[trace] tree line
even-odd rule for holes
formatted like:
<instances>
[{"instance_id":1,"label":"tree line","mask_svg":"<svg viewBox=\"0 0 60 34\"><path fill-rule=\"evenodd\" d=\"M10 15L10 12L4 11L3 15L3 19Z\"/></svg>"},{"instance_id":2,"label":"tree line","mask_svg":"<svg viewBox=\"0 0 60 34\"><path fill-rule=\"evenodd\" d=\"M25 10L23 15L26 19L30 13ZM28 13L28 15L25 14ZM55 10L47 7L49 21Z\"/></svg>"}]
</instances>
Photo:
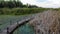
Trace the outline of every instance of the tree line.
<instances>
[{"instance_id":1,"label":"tree line","mask_svg":"<svg viewBox=\"0 0 60 34\"><path fill-rule=\"evenodd\" d=\"M26 4L24 5L21 1L17 0L11 0L7 1L3 0L0 0L0 15L19 15L32 14L42 12L50 9L51 11L52 9L53 8L49 9L51 8L45 8L39 7L35 5ZM54 10L59 10L57 9L56 9ZM11 9L10 10L10 8L11 8Z\"/></svg>"},{"instance_id":2,"label":"tree line","mask_svg":"<svg viewBox=\"0 0 60 34\"><path fill-rule=\"evenodd\" d=\"M0 8L6 8L4 7L9 8L18 8L16 7L23 8L37 8L39 7L35 5L31 5L27 4L25 6L22 2L17 0L18 1L15 0L11 1L13 0L5 1L4 0L2 1L0 0Z\"/></svg>"}]
</instances>

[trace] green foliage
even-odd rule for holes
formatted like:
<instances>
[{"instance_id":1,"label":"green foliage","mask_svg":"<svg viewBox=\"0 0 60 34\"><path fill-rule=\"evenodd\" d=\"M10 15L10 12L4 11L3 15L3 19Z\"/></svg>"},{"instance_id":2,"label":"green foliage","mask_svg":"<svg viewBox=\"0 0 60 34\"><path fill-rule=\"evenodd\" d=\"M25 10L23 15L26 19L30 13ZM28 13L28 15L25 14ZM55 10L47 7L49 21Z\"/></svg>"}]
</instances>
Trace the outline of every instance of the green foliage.
<instances>
[{"instance_id":1,"label":"green foliage","mask_svg":"<svg viewBox=\"0 0 60 34\"><path fill-rule=\"evenodd\" d=\"M10 8L16 8L17 7L22 8L26 7L27 8L39 8L35 5L31 5L27 4L28 5L23 5L23 3L17 0L18 1L14 0L13 1L11 0L9 1L0 1L0 8L5 8L3 7Z\"/></svg>"},{"instance_id":2,"label":"green foliage","mask_svg":"<svg viewBox=\"0 0 60 34\"><path fill-rule=\"evenodd\" d=\"M32 14L42 12L45 10L48 10L44 8L11 8L13 9L5 8L1 8L0 11L0 15L21 15L28 14Z\"/></svg>"},{"instance_id":3,"label":"green foliage","mask_svg":"<svg viewBox=\"0 0 60 34\"><path fill-rule=\"evenodd\" d=\"M24 5L19 1L0 1L0 8L5 8L3 7L11 8L18 7L22 7Z\"/></svg>"}]
</instances>

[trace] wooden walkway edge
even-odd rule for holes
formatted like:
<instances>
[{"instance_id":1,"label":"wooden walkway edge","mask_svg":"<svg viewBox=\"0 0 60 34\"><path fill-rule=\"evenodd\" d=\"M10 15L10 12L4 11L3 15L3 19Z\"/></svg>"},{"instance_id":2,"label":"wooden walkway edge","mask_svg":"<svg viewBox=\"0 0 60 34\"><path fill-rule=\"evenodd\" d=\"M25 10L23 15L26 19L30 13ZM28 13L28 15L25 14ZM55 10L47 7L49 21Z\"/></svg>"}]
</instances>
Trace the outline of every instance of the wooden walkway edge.
<instances>
[{"instance_id":1,"label":"wooden walkway edge","mask_svg":"<svg viewBox=\"0 0 60 34\"><path fill-rule=\"evenodd\" d=\"M0 33L1 34L13 34L14 31L21 26L27 23L34 18L27 18L29 19L25 19L12 25L8 26L7 29L3 30L4 31Z\"/></svg>"}]
</instances>

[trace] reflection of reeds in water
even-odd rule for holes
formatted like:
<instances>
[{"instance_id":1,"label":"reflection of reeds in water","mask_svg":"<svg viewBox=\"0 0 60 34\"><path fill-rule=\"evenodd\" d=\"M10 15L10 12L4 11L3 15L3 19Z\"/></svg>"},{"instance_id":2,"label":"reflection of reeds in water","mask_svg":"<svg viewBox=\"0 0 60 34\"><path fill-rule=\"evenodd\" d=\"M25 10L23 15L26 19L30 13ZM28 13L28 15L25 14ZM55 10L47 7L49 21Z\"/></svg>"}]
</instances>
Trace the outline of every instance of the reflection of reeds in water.
<instances>
[{"instance_id":1,"label":"reflection of reeds in water","mask_svg":"<svg viewBox=\"0 0 60 34\"><path fill-rule=\"evenodd\" d=\"M35 19L31 20L30 23L33 27L34 25L35 33L36 34L60 34L60 30L59 26L60 28L59 17L58 19L59 16L57 11L45 11L45 12L38 14L35 16Z\"/></svg>"}]
</instances>

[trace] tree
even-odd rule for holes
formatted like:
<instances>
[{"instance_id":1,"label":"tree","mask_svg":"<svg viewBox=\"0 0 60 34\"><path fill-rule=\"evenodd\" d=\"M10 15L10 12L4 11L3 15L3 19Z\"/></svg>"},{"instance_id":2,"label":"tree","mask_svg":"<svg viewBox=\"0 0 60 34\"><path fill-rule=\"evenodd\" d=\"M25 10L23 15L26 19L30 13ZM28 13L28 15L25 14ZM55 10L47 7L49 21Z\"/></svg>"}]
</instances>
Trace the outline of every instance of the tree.
<instances>
[{"instance_id":1,"label":"tree","mask_svg":"<svg viewBox=\"0 0 60 34\"><path fill-rule=\"evenodd\" d=\"M18 7L21 8L25 7L26 8L37 8L37 6L35 5L28 5L30 4L23 5L21 1L17 0L18 1L14 0L11 0L7 1L1 0L0 4L0 8L5 8L3 7L12 8Z\"/></svg>"},{"instance_id":2,"label":"tree","mask_svg":"<svg viewBox=\"0 0 60 34\"><path fill-rule=\"evenodd\" d=\"M38 8L38 6L34 5L29 5L29 8Z\"/></svg>"}]
</instances>

